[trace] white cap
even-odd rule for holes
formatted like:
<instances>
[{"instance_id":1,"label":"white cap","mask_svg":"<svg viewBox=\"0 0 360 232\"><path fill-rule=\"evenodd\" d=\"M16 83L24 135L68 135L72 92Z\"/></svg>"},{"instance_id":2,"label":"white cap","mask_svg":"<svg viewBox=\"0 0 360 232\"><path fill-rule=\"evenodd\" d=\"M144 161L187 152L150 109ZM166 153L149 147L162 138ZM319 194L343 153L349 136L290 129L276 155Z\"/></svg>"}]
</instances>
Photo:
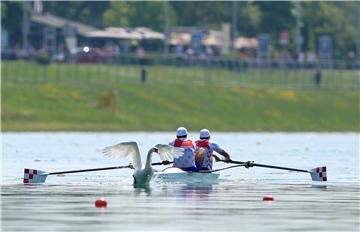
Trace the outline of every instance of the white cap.
<instances>
[{"instance_id":1,"label":"white cap","mask_svg":"<svg viewBox=\"0 0 360 232\"><path fill-rule=\"evenodd\" d=\"M210 137L210 133L208 129L202 129L200 132L200 139L206 139Z\"/></svg>"},{"instance_id":2,"label":"white cap","mask_svg":"<svg viewBox=\"0 0 360 232\"><path fill-rule=\"evenodd\" d=\"M177 136L186 136L187 134L187 129L184 127L179 127L177 130Z\"/></svg>"}]
</instances>

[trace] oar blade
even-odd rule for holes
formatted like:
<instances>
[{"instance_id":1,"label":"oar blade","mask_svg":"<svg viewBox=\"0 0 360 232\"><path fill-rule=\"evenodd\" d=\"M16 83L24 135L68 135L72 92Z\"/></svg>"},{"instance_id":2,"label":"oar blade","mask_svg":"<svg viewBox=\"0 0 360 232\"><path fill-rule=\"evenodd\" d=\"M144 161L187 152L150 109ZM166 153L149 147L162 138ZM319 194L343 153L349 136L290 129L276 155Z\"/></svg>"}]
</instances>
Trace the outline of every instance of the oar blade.
<instances>
[{"instance_id":1,"label":"oar blade","mask_svg":"<svg viewBox=\"0 0 360 232\"><path fill-rule=\"evenodd\" d=\"M319 167L311 169L310 174L313 181L327 181L327 170L326 166L322 166L324 167Z\"/></svg>"},{"instance_id":2,"label":"oar blade","mask_svg":"<svg viewBox=\"0 0 360 232\"><path fill-rule=\"evenodd\" d=\"M48 175L46 172L39 170L25 168L24 171L24 176L23 183L26 184L37 184L44 183Z\"/></svg>"}]
</instances>

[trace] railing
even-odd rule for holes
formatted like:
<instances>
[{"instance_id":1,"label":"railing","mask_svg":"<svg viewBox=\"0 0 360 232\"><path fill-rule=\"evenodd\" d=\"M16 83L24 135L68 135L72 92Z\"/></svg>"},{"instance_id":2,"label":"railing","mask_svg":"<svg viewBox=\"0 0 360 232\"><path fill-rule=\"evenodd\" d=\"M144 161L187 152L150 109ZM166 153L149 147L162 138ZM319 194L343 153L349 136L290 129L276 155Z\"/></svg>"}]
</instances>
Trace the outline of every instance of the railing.
<instances>
[{"instance_id":1,"label":"railing","mask_svg":"<svg viewBox=\"0 0 360 232\"><path fill-rule=\"evenodd\" d=\"M158 84L167 84L214 85L229 86L236 85L256 87L266 87L308 89L351 90L359 91L360 69L359 63L353 62L338 61L315 63L303 63L291 61L277 60L260 61L258 60L246 61L238 59L210 58L186 58L172 57L140 58L131 56L104 57L96 63L77 63L75 59L67 63L59 63L41 64L33 60L23 61L3 61L1 69L2 81L7 82L46 83L83 83L110 84L116 82L142 82Z\"/></svg>"}]
</instances>

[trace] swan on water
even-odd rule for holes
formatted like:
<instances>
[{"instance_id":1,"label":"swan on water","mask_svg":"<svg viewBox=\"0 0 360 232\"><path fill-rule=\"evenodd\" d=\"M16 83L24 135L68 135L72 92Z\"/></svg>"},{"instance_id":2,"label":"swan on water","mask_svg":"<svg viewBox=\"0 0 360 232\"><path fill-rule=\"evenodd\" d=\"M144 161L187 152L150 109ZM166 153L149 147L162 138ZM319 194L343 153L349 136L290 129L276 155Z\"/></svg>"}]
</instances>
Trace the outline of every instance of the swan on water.
<instances>
[{"instance_id":1,"label":"swan on water","mask_svg":"<svg viewBox=\"0 0 360 232\"><path fill-rule=\"evenodd\" d=\"M117 158L121 158L125 157L130 156L132 164L135 170L133 174L134 182L134 186L139 186L148 184L154 172L154 171L151 165L152 161L151 162L152 156L154 152L159 154L161 160L164 161L166 160L171 161L175 158L181 157L184 153L184 148L175 147L163 144L158 144L150 149L146 157L145 163L142 166L141 158L138 146L136 142L124 142L111 146L107 147L102 150L105 156Z\"/></svg>"}]
</instances>

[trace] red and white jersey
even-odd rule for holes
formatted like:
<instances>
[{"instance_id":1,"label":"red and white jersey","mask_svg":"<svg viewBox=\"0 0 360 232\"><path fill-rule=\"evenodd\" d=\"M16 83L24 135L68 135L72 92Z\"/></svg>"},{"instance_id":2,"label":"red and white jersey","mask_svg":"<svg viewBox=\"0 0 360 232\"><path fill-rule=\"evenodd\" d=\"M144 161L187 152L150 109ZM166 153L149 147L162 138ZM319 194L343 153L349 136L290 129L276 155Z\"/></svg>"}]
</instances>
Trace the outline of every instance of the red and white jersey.
<instances>
[{"instance_id":1,"label":"red and white jersey","mask_svg":"<svg viewBox=\"0 0 360 232\"><path fill-rule=\"evenodd\" d=\"M223 151L223 149L215 142L210 142L209 139L202 139L195 141L195 151L199 148L203 148L205 149L207 153L202 163L197 165L202 169L208 170L212 170L212 161L211 156L214 150L215 151L219 153Z\"/></svg>"},{"instance_id":2,"label":"red and white jersey","mask_svg":"<svg viewBox=\"0 0 360 232\"><path fill-rule=\"evenodd\" d=\"M180 147L185 148L185 152L183 156L174 159L174 163L173 166L176 167L181 168L185 168L196 167L195 162L195 155L194 150L195 152L195 147L193 143L190 139L182 138L178 138L173 141L169 143L169 145L177 147Z\"/></svg>"},{"instance_id":3,"label":"red and white jersey","mask_svg":"<svg viewBox=\"0 0 360 232\"><path fill-rule=\"evenodd\" d=\"M208 139L203 139L202 141L201 139L196 141L195 142L195 150L199 147L207 148L212 155L213 151L216 151L218 153L222 152L223 150L217 143L212 141L211 143Z\"/></svg>"}]
</instances>

